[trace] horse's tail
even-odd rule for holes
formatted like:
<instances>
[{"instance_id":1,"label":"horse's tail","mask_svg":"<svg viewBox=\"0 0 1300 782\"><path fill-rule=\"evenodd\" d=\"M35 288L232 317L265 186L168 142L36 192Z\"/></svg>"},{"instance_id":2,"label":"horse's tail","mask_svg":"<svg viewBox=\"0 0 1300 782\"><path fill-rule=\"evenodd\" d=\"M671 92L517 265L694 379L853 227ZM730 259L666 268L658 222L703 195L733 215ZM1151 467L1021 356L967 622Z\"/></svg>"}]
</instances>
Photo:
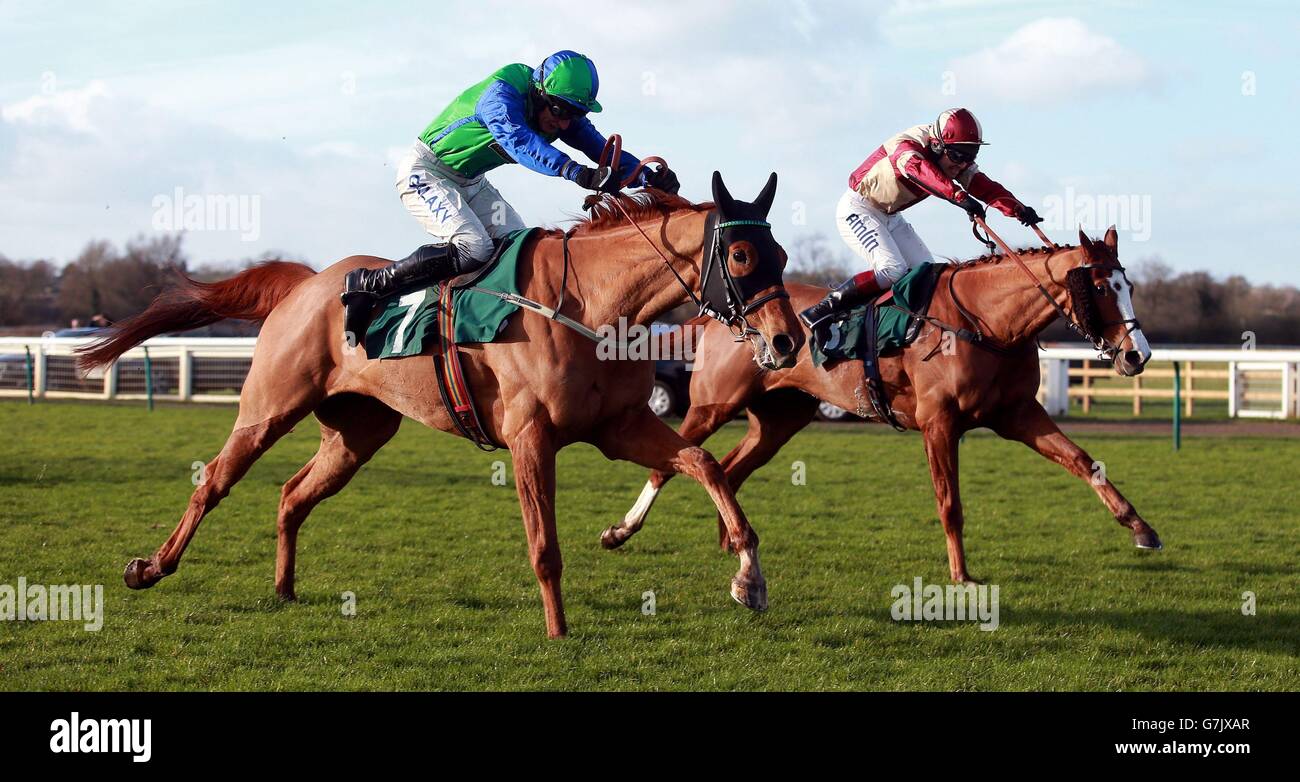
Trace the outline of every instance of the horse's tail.
<instances>
[{"instance_id":1,"label":"horse's tail","mask_svg":"<svg viewBox=\"0 0 1300 782\"><path fill-rule=\"evenodd\" d=\"M177 286L158 295L146 310L115 325L111 335L78 349L80 366L87 369L109 364L129 350L152 337L169 332L195 329L228 318L261 322L300 283L316 273L308 265L294 262L268 261L249 268L228 279L209 283L197 281L180 272Z\"/></svg>"}]
</instances>

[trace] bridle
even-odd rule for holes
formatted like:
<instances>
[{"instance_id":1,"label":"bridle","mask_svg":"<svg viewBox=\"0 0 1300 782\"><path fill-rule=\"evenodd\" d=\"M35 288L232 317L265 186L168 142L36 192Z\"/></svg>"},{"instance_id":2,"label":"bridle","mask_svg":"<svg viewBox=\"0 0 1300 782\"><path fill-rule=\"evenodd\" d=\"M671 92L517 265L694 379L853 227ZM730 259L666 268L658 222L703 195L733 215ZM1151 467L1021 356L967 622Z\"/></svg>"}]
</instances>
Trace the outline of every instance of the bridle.
<instances>
[{"instance_id":1,"label":"bridle","mask_svg":"<svg viewBox=\"0 0 1300 782\"><path fill-rule=\"evenodd\" d=\"M761 270L737 279L731 272L726 261L726 233L734 229L767 231L770 237L771 224L765 220L751 219L723 219L718 208L713 209L706 219L701 271L698 295L680 275L667 256L628 213L617 196L609 199L632 226L641 234L660 257L701 314L712 318L727 326L738 342L762 334L751 325L747 317L769 301L790 298L782 283L780 274L762 274ZM622 158L621 135L615 134L609 137L599 159L599 165L606 166ZM620 188L630 186L646 166L653 162L666 167L666 162L661 157L651 156L643 159L620 184ZM590 209L601 200L598 193L584 199L583 209ZM764 295L757 295L774 285L775 289Z\"/></svg>"},{"instance_id":2,"label":"bridle","mask_svg":"<svg viewBox=\"0 0 1300 782\"><path fill-rule=\"evenodd\" d=\"M1092 345L1102 360L1111 361L1122 351L1122 342L1141 327L1137 317L1103 322L1092 297L1091 271L1098 268L1124 273L1124 267L1116 261L1115 265L1087 263L1069 270L1066 275L1066 288L1069 295L1071 308L1077 316L1071 314L1060 305L1023 261L987 224L983 218L972 215L972 234L992 252L998 247L1026 274L1037 289L1069 327ZM1118 324L1126 329L1117 342L1111 342L1104 337L1105 329ZM1057 248L1036 225L1032 228L1049 249ZM977 322L958 305L964 316L978 327Z\"/></svg>"},{"instance_id":3,"label":"bridle","mask_svg":"<svg viewBox=\"0 0 1300 782\"><path fill-rule=\"evenodd\" d=\"M701 313L727 325L736 339L743 339L758 333L746 318L769 301L789 298L789 294L781 283L780 275L761 274L761 270L738 279L731 272L726 259L726 248L730 246L726 234L730 229L750 227L770 232L771 224L765 220L745 219L721 220L719 212L715 209L706 220L704 249L702 255L703 265L700 284L700 296L690 295ZM769 293L757 295L770 288Z\"/></svg>"}]
</instances>

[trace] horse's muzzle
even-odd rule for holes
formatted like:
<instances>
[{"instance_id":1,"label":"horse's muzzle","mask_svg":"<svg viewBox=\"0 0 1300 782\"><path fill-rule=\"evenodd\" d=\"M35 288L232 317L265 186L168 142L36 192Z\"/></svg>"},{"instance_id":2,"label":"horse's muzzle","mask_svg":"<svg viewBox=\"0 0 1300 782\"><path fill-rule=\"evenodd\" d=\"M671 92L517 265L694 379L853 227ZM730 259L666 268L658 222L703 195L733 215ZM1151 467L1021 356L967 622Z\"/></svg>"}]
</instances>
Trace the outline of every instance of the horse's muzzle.
<instances>
[{"instance_id":1,"label":"horse's muzzle","mask_svg":"<svg viewBox=\"0 0 1300 782\"><path fill-rule=\"evenodd\" d=\"M770 343L770 350L777 369L784 369L793 367L797 362L797 352L801 343L787 333L781 333L773 336Z\"/></svg>"},{"instance_id":2,"label":"horse's muzzle","mask_svg":"<svg viewBox=\"0 0 1300 782\"><path fill-rule=\"evenodd\" d=\"M1134 350L1129 350L1117 353L1113 362L1113 365L1118 374L1127 377L1132 377L1141 374L1145 367L1146 362L1141 352Z\"/></svg>"},{"instance_id":3,"label":"horse's muzzle","mask_svg":"<svg viewBox=\"0 0 1300 782\"><path fill-rule=\"evenodd\" d=\"M750 338L755 361L762 369L771 371L792 368L797 362L797 352L802 342L785 333L776 334L770 340L758 332L753 332Z\"/></svg>"}]
</instances>

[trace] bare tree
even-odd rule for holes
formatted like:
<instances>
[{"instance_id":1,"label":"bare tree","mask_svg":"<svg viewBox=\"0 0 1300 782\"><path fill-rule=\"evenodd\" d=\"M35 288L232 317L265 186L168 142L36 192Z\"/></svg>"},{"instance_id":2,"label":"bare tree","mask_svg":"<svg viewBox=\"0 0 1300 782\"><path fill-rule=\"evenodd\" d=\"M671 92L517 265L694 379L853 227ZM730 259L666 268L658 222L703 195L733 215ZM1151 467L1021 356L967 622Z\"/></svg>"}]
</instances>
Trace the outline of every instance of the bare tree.
<instances>
[{"instance_id":1,"label":"bare tree","mask_svg":"<svg viewBox=\"0 0 1300 782\"><path fill-rule=\"evenodd\" d=\"M785 275L786 279L827 287L836 285L851 275L849 260L846 252L830 244L825 235L817 233L807 233L798 236L790 242L787 248L789 259Z\"/></svg>"}]
</instances>

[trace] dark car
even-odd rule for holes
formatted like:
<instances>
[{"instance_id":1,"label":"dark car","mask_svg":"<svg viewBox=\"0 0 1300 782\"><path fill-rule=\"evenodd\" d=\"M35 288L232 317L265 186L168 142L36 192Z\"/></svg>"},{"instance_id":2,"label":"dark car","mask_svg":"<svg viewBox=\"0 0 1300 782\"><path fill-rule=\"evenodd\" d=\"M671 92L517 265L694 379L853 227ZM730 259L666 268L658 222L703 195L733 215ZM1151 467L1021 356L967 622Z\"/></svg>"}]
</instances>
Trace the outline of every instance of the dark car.
<instances>
[{"instance_id":1,"label":"dark car","mask_svg":"<svg viewBox=\"0 0 1300 782\"><path fill-rule=\"evenodd\" d=\"M689 405L689 390L690 374L684 361L668 359L656 360L655 380L649 401L652 411L660 418L675 415L684 415Z\"/></svg>"},{"instance_id":2,"label":"dark car","mask_svg":"<svg viewBox=\"0 0 1300 782\"><path fill-rule=\"evenodd\" d=\"M95 326L96 327L85 327L65 328L54 332L50 335L57 338L69 338L94 336L109 329L108 328Z\"/></svg>"},{"instance_id":3,"label":"dark car","mask_svg":"<svg viewBox=\"0 0 1300 782\"><path fill-rule=\"evenodd\" d=\"M654 413L661 418L676 415L683 415L689 407L689 394L690 372L686 362L680 359L663 358L655 360L655 380L648 403ZM681 327L672 324L654 323L651 327L652 334L661 335Z\"/></svg>"}]
</instances>

